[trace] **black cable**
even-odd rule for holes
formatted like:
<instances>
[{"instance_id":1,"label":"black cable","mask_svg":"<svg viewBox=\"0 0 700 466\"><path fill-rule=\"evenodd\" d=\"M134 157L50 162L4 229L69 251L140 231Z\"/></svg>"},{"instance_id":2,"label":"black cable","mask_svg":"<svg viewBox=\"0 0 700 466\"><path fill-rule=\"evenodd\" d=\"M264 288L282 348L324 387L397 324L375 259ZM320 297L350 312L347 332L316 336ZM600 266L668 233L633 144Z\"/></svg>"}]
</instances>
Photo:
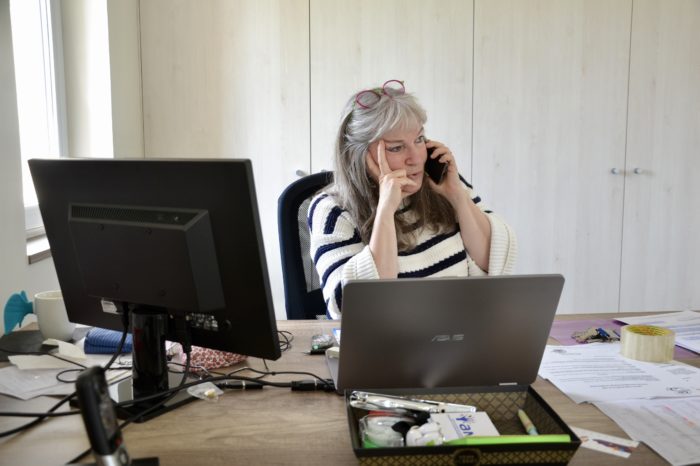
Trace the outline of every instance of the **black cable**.
<instances>
[{"instance_id":1,"label":"black cable","mask_svg":"<svg viewBox=\"0 0 700 466\"><path fill-rule=\"evenodd\" d=\"M222 382L216 385L221 388L240 389L255 389L267 386L282 388L290 388L296 391L322 390L329 391L334 388L331 380L322 378L312 373L296 371L279 371L267 375L299 374L312 376L316 379L287 382L280 382L262 381L255 378L226 375L199 380L184 384L187 372L183 372L183 378L178 386L147 396L114 404L118 407L122 407L144 402L168 395L166 399L156 404L157 408L167 401L175 394L181 390L207 382ZM46 413L36 413L0 412L0 417L55 417L79 414L79 410L57 413L52 412L60 406L60 403ZM146 411L138 413L130 422L149 413L156 408L150 407ZM241 370L247 369L257 372L262 372L251 368L242 368ZM237 384L224 383L228 381L240 382Z\"/></svg>"},{"instance_id":2,"label":"black cable","mask_svg":"<svg viewBox=\"0 0 700 466\"><path fill-rule=\"evenodd\" d=\"M119 425L119 429L122 430L131 423L145 416L158 409L173 398L178 392L184 388L185 383L191 360L191 348L188 343L186 351L186 358L185 369L180 383L176 389L165 398L157 402L153 405L129 418ZM91 452L91 448L89 448L67 462L69 464L76 463L86 456ZM143 397L141 401L152 398L152 396L148 397ZM115 407L122 404L114 403ZM141 402L137 400L131 400L132 402ZM187 329L185 333L189 333ZM186 347L183 344L183 349ZM202 381L197 382L202 384Z\"/></svg>"},{"instance_id":3,"label":"black cable","mask_svg":"<svg viewBox=\"0 0 700 466\"><path fill-rule=\"evenodd\" d=\"M155 395L161 396L169 392L167 397L159 401L145 409L135 414L120 424L118 429L121 430L133 422L146 416L156 410L160 408L169 401L181 390L185 387L185 383L190 367L192 348L189 341L189 330L186 324L184 332L186 335L182 347L185 352L186 357L185 362L185 369L180 380L180 384L173 390L165 390ZM88 455L93 450L89 448L77 456L69 461L68 464L76 463ZM143 397L139 399L130 400L132 405L140 402L152 399L154 395ZM121 406L128 406L124 403L114 403L114 407ZM204 381L198 381L199 384Z\"/></svg>"},{"instance_id":4,"label":"black cable","mask_svg":"<svg viewBox=\"0 0 700 466\"><path fill-rule=\"evenodd\" d=\"M248 367L244 369L246 369L256 373L273 376L276 375L306 375L314 378L322 383L327 383L327 379L325 379L315 374L309 372L301 371L269 371L265 372L252 368Z\"/></svg>"},{"instance_id":5,"label":"black cable","mask_svg":"<svg viewBox=\"0 0 700 466\"><path fill-rule=\"evenodd\" d=\"M72 411L57 412L59 413L53 412L34 413L28 412L0 412L0 417L48 417L46 418L55 417L59 417L80 414L80 410L70 410Z\"/></svg>"},{"instance_id":6,"label":"black cable","mask_svg":"<svg viewBox=\"0 0 700 466\"><path fill-rule=\"evenodd\" d=\"M111 358L104 367L105 370L108 370L114 362L120 355L127 336L129 328L129 312L128 307L126 303L122 303L122 312L121 316L122 320L122 325L123 329L121 338L119 343L117 349Z\"/></svg>"},{"instance_id":7,"label":"black cable","mask_svg":"<svg viewBox=\"0 0 700 466\"><path fill-rule=\"evenodd\" d=\"M292 332L282 330L278 330L278 334L280 339L280 351L283 352L289 350L292 346L291 344L294 339Z\"/></svg>"},{"instance_id":8,"label":"black cable","mask_svg":"<svg viewBox=\"0 0 700 466\"><path fill-rule=\"evenodd\" d=\"M118 403L117 404L118 407L128 406L158 398L167 395L207 382L221 382L229 380L240 381L244 381L247 383L256 383L276 387L287 388L291 387L291 382L278 382L262 381L254 378L238 376L218 376L195 381L179 385L176 387L167 389L157 393L143 397Z\"/></svg>"},{"instance_id":9,"label":"black cable","mask_svg":"<svg viewBox=\"0 0 700 466\"><path fill-rule=\"evenodd\" d=\"M191 359L189 340L189 329L187 326L184 335L185 344L183 350L187 347L185 368L179 385L152 395L114 404L119 407L128 406L168 395L167 397L129 419L121 425L123 427L144 416L166 403L179 391L206 382L222 382L219 388L247 389L268 386L304 391L313 390L319 390L330 391L334 389L332 381L309 372L299 371L270 371L265 360L263 362L268 371L262 371L249 367L240 368L226 374L213 377L207 377L190 383L186 383L187 376L190 371ZM71 393L45 413L20 413L0 412L0 417L38 417L34 421L9 431L0 433L0 438L28 428L49 417L65 416L79 414L79 410L52 414L59 407L74 397L76 393ZM267 376L290 375L307 375L313 377L313 380L304 380L288 382L273 382L260 379ZM107 365L111 365L120 353L127 333L125 329L117 351ZM260 377L255 378L232 375L245 370L260 374ZM69 462L76 462L89 453L89 449ZM241 382L238 384L227 384L227 381ZM210 373L219 374L213 371L206 371ZM122 370L117 367L113 370ZM122 320L128 322L128 318ZM182 364L170 362L177 365Z\"/></svg>"},{"instance_id":10,"label":"black cable","mask_svg":"<svg viewBox=\"0 0 700 466\"><path fill-rule=\"evenodd\" d=\"M7 430L9 431L0 432L0 438L15 434L31 427L41 422L49 416L45 414L52 413L64 404L70 401L77 394L74 392L71 394L66 396L57 403L46 412L36 419L28 423L13 429Z\"/></svg>"},{"instance_id":11,"label":"black cable","mask_svg":"<svg viewBox=\"0 0 700 466\"><path fill-rule=\"evenodd\" d=\"M36 419L16 428L5 431L0 433L0 438L6 437L30 428L49 417L55 417L51 414L61 406L71 400L77 395L75 391L62 399L52 407L45 413L40 414ZM105 366L105 369L109 369L111 365L121 352L128 332L128 315L122 315L122 323L124 327L122 336L117 350ZM87 367L83 365L67 359L62 358L54 354L46 352L33 352L7 351L1 348L0 350L10 354L37 355L42 355L47 354L53 357L79 366L86 370ZM60 374L65 371L57 373L57 380ZM75 411L70 415L79 413L79 411ZM124 309L125 314L128 314L126 307ZM7 415L13 415L9 413Z\"/></svg>"}]
</instances>

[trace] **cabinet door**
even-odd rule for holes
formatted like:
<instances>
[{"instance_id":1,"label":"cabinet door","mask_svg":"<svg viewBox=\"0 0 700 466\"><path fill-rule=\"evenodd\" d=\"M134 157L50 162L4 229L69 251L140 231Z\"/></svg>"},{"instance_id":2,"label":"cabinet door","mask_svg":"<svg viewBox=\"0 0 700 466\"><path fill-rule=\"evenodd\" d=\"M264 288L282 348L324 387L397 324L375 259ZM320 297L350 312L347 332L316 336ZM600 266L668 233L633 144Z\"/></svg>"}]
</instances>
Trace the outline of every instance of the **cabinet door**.
<instances>
[{"instance_id":1,"label":"cabinet door","mask_svg":"<svg viewBox=\"0 0 700 466\"><path fill-rule=\"evenodd\" d=\"M693 0L636 0L634 4L630 74L629 118L621 287L621 310L644 311L700 309L700 115L700 2Z\"/></svg>"},{"instance_id":2,"label":"cabinet door","mask_svg":"<svg viewBox=\"0 0 700 466\"><path fill-rule=\"evenodd\" d=\"M309 169L308 1L304 0L212 0L204 2L162 0L141 1L141 45L142 53L144 133L146 157L211 157L248 158L252 160L269 273L277 318L284 318L285 313L276 216L278 195L295 178L294 171L300 167Z\"/></svg>"},{"instance_id":3,"label":"cabinet door","mask_svg":"<svg viewBox=\"0 0 700 466\"><path fill-rule=\"evenodd\" d=\"M623 176L611 173L612 168L622 169L624 164L631 1L585 0L491 0L477 2L475 8L474 108L473 182L491 206L512 225L520 241L516 273L561 273L567 278L558 312L607 312L618 309Z\"/></svg>"},{"instance_id":4,"label":"cabinet door","mask_svg":"<svg viewBox=\"0 0 700 466\"><path fill-rule=\"evenodd\" d=\"M469 178L471 161L472 25L472 2L459 0L434 0L422 1L400 0L360 0L351 2L340 0L311 0L311 127L312 169L316 171L332 169L335 140L343 107L350 97L362 88L378 86L391 78L405 81L406 91L416 95L428 114L426 136L446 143L455 155L461 172Z\"/></svg>"}]
</instances>

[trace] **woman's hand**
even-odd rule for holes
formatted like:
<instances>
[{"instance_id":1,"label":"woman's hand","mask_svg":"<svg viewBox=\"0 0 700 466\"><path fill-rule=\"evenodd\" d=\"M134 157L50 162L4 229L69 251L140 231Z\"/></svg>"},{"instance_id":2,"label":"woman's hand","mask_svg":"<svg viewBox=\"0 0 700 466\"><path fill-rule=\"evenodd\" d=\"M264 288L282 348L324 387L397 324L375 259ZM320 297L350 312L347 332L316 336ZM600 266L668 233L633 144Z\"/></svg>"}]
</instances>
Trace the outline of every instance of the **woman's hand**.
<instances>
[{"instance_id":1,"label":"woman's hand","mask_svg":"<svg viewBox=\"0 0 700 466\"><path fill-rule=\"evenodd\" d=\"M407 177L407 173L405 169L391 170L387 161L385 153L385 145L384 141L380 141L377 147L377 161L375 161L371 153L367 152L366 159L367 167L372 178L378 182L379 188L379 199L377 209L377 213L386 212L393 215L399 207L403 198L409 195L403 191L403 186L416 186L415 182Z\"/></svg>"},{"instance_id":2,"label":"woman's hand","mask_svg":"<svg viewBox=\"0 0 700 466\"><path fill-rule=\"evenodd\" d=\"M468 199L464 185L460 180L458 170L454 156L447 146L437 141L430 141L426 142L426 148L430 149L434 147L434 151L428 157L447 164L447 169L441 183L437 184L430 177L426 177L426 180L429 184L430 188L444 197L450 202L455 210L463 202Z\"/></svg>"},{"instance_id":3,"label":"woman's hand","mask_svg":"<svg viewBox=\"0 0 700 466\"><path fill-rule=\"evenodd\" d=\"M490 223L487 217L471 199L469 193L460 179L454 156L446 146L436 141L430 141L426 143L426 148L435 148L431 156L449 165L441 183L436 185L428 176L427 181L432 189L446 198L450 203L455 211L456 218L460 226L460 233L464 246L479 267L484 271L488 271L490 251L491 233Z\"/></svg>"}]
</instances>

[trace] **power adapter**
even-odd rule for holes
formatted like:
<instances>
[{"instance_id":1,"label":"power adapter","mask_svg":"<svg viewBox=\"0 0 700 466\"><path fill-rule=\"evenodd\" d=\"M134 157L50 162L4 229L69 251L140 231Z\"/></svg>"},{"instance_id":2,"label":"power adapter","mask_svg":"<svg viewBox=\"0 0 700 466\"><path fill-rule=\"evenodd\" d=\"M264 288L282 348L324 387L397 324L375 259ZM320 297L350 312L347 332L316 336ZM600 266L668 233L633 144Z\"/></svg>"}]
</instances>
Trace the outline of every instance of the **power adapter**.
<instances>
[{"instance_id":1,"label":"power adapter","mask_svg":"<svg viewBox=\"0 0 700 466\"><path fill-rule=\"evenodd\" d=\"M335 391L335 387L332 379L322 379L325 381L321 381L317 379L307 379L303 380L291 381L291 391L313 391L320 390L329 392L330 391Z\"/></svg>"}]
</instances>

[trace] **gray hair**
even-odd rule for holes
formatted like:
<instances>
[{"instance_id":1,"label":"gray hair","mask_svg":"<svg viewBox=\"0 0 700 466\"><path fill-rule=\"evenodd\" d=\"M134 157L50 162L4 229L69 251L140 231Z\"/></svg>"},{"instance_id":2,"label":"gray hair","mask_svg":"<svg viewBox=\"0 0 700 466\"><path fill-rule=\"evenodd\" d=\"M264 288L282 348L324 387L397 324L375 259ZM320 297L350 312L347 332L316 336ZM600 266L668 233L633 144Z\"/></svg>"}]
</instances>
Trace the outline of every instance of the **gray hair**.
<instances>
[{"instance_id":1,"label":"gray hair","mask_svg":"<svg viewBox=\"0 0 700 466\"><path fill-rule=\"evenodd\" d=\"M337 135L334 166L334 183L328 192L334 197L341 207L350 213L358 228L363 241L367 244L370 238L378 201L378 186L367 170L366 155L371 144L381 139L387 133L394 130L420 129L427 120L426 113L412 94L404 93L390 96L383 93L379 100L369 108L363 108L356 103L354 94L348 101L344 109L340 127ZM426 219L424 214L430 211L426 205L437 203L439 218L429 214L428 222L442 226L450 223L454 226L454 213L445 200L424 184L420 191L411 197L413 209L418 211L421 227ZM411 239L402 234L415 230L417 225L405 225L401 219L397 217L397 228L399 247L405 247L411 243Z\"/></svg>"}]
</instances>

